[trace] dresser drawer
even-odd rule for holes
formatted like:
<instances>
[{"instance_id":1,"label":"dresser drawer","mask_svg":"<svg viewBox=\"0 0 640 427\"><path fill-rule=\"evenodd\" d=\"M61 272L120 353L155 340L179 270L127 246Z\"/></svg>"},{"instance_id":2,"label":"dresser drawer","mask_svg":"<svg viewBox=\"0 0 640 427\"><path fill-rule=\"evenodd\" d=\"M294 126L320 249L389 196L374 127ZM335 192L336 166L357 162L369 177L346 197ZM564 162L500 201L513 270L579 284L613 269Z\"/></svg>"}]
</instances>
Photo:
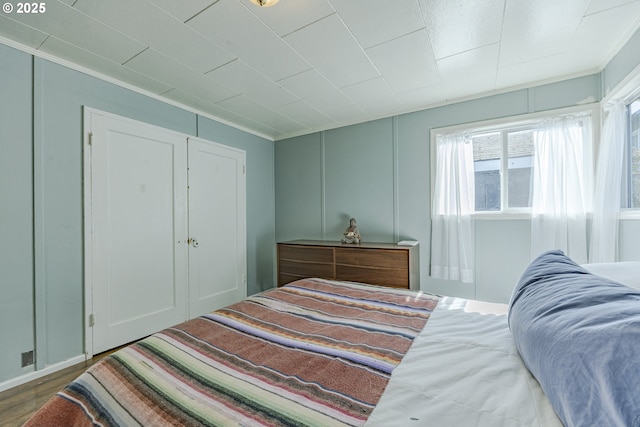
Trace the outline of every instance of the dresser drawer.
<instances>
[{"instance_id":1,"label":"dresser drawer","mask_svg":"<svg viewBox=\"0 0 640 427\"><path fill-rule=\"evenodd\" d=\"M329 247L308 246L279 244L278 247L278 287L299 279L313 277L317 277L329 279L333 279L335 273L333 248Z\"/></svg>"},{"instance_id":2,"label":"dresser drawer","mask_svg":"<svg viewBox=\"0 0 640 427\"><path fill-rule=\"evenodd\" d=\"M408 271L405 269L380 269L364 267L357 267L341 265L336 265L336 279L340 280L358 282L391 287L406 288L410 286Z\"/></svg>"},{"instance_id":3,"label":"dresser drawer","mask_svg":"<svg viewBox=\"0 0 640 427\"><path fill-rule=\"evenodd\" d=\"M293 260L303 262L332 263L334 262L333 248L329 247L299 246L295 245L279 245L279 260Z\"/></svg>"},{"instance_id":4,"label":"dresser drawer","mask_svg":"<svg viewBox=\"0 0 640 427\"><path fill-rule=\"evenodd\" d=\"M349 248L335 248L335 260L336 264L341 264L355 266L365 266L382 268L409 269L409 259L408 252L404 250L385 250L371 249Z\"/></svg>"},{"instance_id":5,"label":"dresser drawer","mask_svg":"<svg viewBox=\"0 0 640 427\"><path fill-rule=\"evenodd\" d=\"M284 273L301 277L318 277L330 279L334 277L334 268L333 264L299 262L295 261L280 259L279 268L280 275Z\"/></svg>"}]
</instances>

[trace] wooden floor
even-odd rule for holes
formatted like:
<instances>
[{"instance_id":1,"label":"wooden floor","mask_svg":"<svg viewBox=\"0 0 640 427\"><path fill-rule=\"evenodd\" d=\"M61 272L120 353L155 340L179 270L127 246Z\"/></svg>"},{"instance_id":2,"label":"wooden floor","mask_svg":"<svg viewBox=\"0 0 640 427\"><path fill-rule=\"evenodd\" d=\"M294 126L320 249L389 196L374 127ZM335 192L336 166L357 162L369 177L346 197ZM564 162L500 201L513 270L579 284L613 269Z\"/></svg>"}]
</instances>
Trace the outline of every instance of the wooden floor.
<instances>
[{"instance_id":1,"label":"wooden floor","mask_svg":"<svg viewBox=\"0 0 640 427\"><path fill-rule=\"evenodd\" d=\"M72 366L22 385L13 388L0 393L0 427L15 427L20 426L57 392L81 374L90 366L105 356L116 350L114 350L95 356L91 360Z\"/></svg>"}]
</instances>

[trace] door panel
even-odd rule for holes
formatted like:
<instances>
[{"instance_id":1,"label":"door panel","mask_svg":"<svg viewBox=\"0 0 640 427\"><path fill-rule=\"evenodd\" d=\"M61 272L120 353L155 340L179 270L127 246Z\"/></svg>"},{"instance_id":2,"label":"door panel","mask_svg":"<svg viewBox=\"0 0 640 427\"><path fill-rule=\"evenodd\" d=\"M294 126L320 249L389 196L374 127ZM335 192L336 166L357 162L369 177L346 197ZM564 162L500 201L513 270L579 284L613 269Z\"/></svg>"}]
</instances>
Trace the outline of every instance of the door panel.
<instances>
[{"instance_id":1,"label":"door panel","mask_svg":"<svg viewBox=\"0 0 640 427\"><path fill-rule=\"evenodd\" d=\"M87 352L94 354L119 346L196 316L230 304L246 297L246 220L245 155L244 151L198 139L132 120L89 109L85 121L92 136L87 142L85 154L85 262L87 310L94 322L87 330Z\"/></svg>"},{"instance_id":2,"label":"door panel","mask_svg":"<svg viewBox=\"0 0 640 427\"><path fill-rule=\"evenodd\" d=\"M214 310L238 301L246 296L245 176L244 170L245 160L244 152L206 141L189 138L189 237L197 240L197 244L189 245L189 317L194 317Z\"/></svg>"},{"instance_id":3,"label":"door panel","mask_svg":"<svg viewBox=\"0 0 640 427\"><path fill-rule=\"evenodd\" d=\"M186 174L187 152L185 138L172 132L142 123L106 116L93 115L92 120L92 246L93 311L95 322L93 333L93 354L97 353L137 339L184 320L188 279L188 269L186 201Z\"/></svg>"}]
</instances>

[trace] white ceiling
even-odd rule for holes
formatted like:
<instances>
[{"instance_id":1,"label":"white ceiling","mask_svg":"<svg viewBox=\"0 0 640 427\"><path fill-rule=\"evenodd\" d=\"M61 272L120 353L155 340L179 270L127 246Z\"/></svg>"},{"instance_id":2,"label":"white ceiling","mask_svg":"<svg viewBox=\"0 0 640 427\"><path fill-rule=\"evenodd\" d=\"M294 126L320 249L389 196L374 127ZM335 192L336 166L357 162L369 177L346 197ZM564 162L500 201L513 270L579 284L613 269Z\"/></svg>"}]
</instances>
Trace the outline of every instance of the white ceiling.
<instances>
[{"instance_id":1,"label":"white ceiling","mask_svg":"<svg viewBox=\"0 0 640 427\"><path fill-rule=\"evenodd\" d=\"M327 129L502 91L601 71L606 63L640 26L640 0L282 0L272 8L260 8L245 0L47 0L45 14L0 13L0 36L42 53L62 59L266 137L276 139Z\"/></svg>"}]
</instances>

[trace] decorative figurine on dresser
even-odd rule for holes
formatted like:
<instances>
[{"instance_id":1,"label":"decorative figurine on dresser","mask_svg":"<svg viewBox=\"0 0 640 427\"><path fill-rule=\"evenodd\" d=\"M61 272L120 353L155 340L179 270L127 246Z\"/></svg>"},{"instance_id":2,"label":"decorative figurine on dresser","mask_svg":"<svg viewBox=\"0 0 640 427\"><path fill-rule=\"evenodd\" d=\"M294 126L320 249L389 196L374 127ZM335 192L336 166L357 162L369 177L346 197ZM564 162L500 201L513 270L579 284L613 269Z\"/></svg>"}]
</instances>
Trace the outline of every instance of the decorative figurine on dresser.
<instances>
[{"instance_id":1,"label":"decorative figurine on dresser","mask_svg":"<svg viewBox=\"0 0 640 427\"><path fill-rule=\"evenodd\" d=\"M345 230L344 235L341 241L342 243L353 244L359 244L361 241L361 235L359 234L355 218L351 218L349 227Z\"/></svg>"}]
</instances>

